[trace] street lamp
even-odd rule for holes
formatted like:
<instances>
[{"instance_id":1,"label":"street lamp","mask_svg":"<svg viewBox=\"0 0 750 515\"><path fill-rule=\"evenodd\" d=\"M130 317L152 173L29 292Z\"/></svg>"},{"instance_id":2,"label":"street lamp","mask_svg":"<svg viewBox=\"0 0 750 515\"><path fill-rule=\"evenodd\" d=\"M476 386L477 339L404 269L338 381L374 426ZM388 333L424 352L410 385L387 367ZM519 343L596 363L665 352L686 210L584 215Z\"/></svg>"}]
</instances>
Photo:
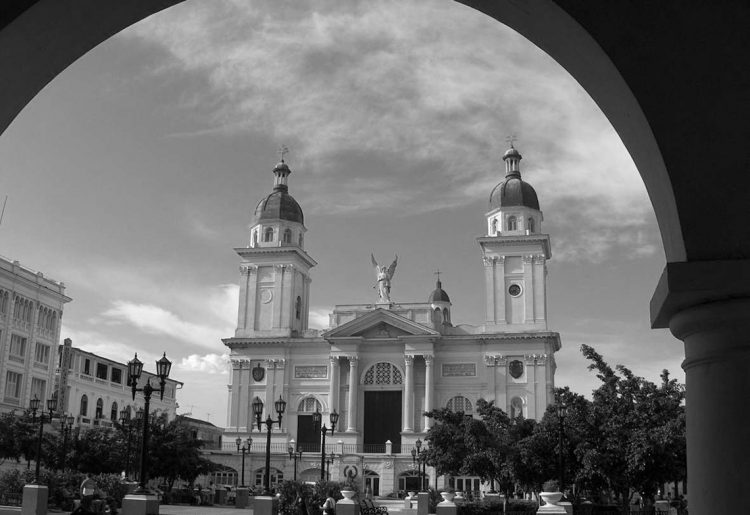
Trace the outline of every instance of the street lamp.
<instances>
[{"instance_id":1,"label":"street lamp","mask_svg":"<svg viewBox=\"0 0 750 515\"><path fill-rule=\"evenodd\" d=\"M422 449L422 441L418 439L415 443L415 447L411 451L413 463L418 468L418 472L420 479L420 491L426 491L425 483L426 475L426 457L427 449Z\"/></svg>"},{"instance_id":2,"label":"street lamp","mask_svg":"<svg viewBox=\"0 0 750 515\"><path fill-rule=\"evenodd\" d=\"M321 466L320 479L322 482L325 478L326 447L325 449L326 434L328 429L324 424L320 429L322 437L321 456ZM334 432L336 424L339 418L339 414L335 410L330 414L329 418L331 425L331 429L330 429L332 436ZM319 427L322 421L322 415L318 409L312 416L313 423L317 427Z\"/></svg>"},{"instance_id":3,"label":"street lamp","mask_svg":"<svg viewBox=\"0 0 750 515\"><path fill-rule=\"evenodd\" d=\"M559 475L560 491L564 493L564 452L563 448L564 432L564 420L567 415L567 406L563 403L557 404L557 414L559 422Z\"/></svg>"},{"instance_id":4,"label":"street lamp","mask_svg":"<svg viewBox=\"0 0 750 515\"><path fill-rule=\"evenodd\" d=\"M159 392L162 400L164 395L166 380L169 375L172 363L167 359L164 353L162 358L156 361L157 376L159 379L159 388L157 389L150 385L150 377L143 388L137 388L137 383L141 376L143 367L143 363L138 359L136 353L134 359L128 362L128 379L132 388L132 397L134 401L136 392L143 392L144 404L142 419L143 423L140 472L140 482L138 491L133 492L137 494L144 494L149 492L146 488L147 478L147 462L148 456L147 452L149 436L149 428L148 417L151 395L155 392Z\"/></svg>"},{"instance_id":5,"label":"street lamp","mask_svg":"<svg viewBox=\"0 0 750 515\"><path fill-rule=\"evenodd\" d=\"M38 483L40 473L41 451L41 446L43 435L43 427L45 420L45 414L42 410L39 415L39 432L36 453L36 461L35 478L34 483ZM57 406L57 399L51 398L46 401L46 406L49 413L48 416L48 421L51 423L53 415ZM32 420L34 421L41 402L36 395L30 402L30 409L32 413Z\"/></svg>"},{"instance_id":6,"label":"street lamp","mask_svg":"<svg viewBox=\"0 0 750 515\"><path fill-rule=\"evenodd\" d=\"M287 450L289 454L289 460L294 459L294 481L298 480L297 479L297 461L302 459L303 451L299 446L295 452L295 439L291 439Z\"/></svg>"},{"instance_id":7,"label":"street lamp","mask_svg":"<svg viewBox=\"0 0 750 515\"><path fill-rule=\"evenodd\" d=\"M243 445L242 439L238 436L235 441L237 447L237 451L242 453L241 472L241 482L240 487L244 488L245 486L244 482L245 478L245 456L247 452L249 452L252 442L252 438L247 438Z\"/></svg>"},{"instance_id":8,"label":"street lamp","mask_svg":"<svg viewBox=\"0 0 750 515\"><path fill-rule=\"evenodd\" d=\"M63 437L63 443L61 451L60 467L61 471L65 469L66 462L67 446L67 441L72 429L73 424L75 419L71 414L66 417L61 417L60 421L61 423L61 430Z\"/></svg>"},{"instance_id":9,"label":"street lamp","mask_svg":"<svg viewBox=\"0 0 750 515\"><path fill-rule=\"evenodd\" d=\"M267 433L265 470L264 485L264 491L262 495L266 496L270 496L270 457L271 429L276 422L281 427L282 417L287 403L280 397L275 401L274 406L279 418L274 422L269 413L265 422ZM260 398L256 397L252 404L253 412L256 420L259 432L263 423L262 416L264 405Z\"/></svg>"}]
</instances>

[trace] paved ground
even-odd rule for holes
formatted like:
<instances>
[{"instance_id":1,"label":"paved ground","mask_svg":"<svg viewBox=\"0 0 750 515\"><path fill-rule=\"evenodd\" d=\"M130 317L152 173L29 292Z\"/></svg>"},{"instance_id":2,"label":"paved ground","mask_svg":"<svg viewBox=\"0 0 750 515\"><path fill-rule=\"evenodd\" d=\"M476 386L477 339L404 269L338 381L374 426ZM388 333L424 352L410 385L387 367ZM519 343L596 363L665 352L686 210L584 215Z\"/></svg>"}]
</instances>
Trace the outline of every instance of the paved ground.
<instances>
[{"instance_id":1,"label":"paved ground","mask_svg":"<svg viewBox=\"0 0 750 515\"><path fill-rule=\"evenodd\" d=\"M159 511L160 515L252 515L254 511L250 508L240 509L230 506L226 507L220 506L189 506L161 505Z\"/></svg>"}]
</instances>

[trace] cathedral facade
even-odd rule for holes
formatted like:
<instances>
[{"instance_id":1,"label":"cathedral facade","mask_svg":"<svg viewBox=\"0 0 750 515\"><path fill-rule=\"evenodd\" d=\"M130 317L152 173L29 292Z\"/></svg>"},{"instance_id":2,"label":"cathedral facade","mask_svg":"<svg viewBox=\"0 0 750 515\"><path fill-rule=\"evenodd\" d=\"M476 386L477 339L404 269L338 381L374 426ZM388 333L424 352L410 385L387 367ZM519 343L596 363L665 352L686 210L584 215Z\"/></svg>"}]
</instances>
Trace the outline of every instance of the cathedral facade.
<instances>
[{"instance_id":1,"label":"cathedral facade","mask_svg":"<svg viewBox=\"0 0 750 515\"><path fill-rule=\"evenodd\" d=\"M308 329L311 270L317 263L304 249L305 224L302 208L288 192L289 167L283 160L274 168L274 190L257 204L250 227L248 245L236 250L241 259L238 323L235 335L222 341L230 349L231 369L224 451L233 451L235 438L252 438L248 467L251 486L262 484L267 427L257 428L252 405L257 398L264 403L263 417L278 418L273 403L280 398L287 402L281 424L274 426L271 438L271 482L292 478L296 466L298 479L314 481L321 477L321 434L312 417L318 411L330 430L332 412L338 415L334 432L327 434L325 449L333 461L324 465L332 480L354 479L377 495L416 489L419 481L412 454L418 439L423 441L432 421L423 412L444 407L473 416L478 398L489 400L512 415L540 419L553 398L556 351L560 349L560 335L547 329L546 262L551 257L549 236L542 232L543 217L535 190L520 178L520 153L512 146L504 155L505 177L491 192L484 235L477 239L485 280L486 308L481 326L455 325L451 315L451 300L439 281L425 302L401 303L390 300L390 280L397 263L382 267L373 259L378 279L378 297L371 303L334 306L327 330ZM479 478L451 478L456 490L479 490ZM292 463L287 448L302 450L301 461ZM443 483L428 467L431 485Z\"/></svg>"}]
</instances>

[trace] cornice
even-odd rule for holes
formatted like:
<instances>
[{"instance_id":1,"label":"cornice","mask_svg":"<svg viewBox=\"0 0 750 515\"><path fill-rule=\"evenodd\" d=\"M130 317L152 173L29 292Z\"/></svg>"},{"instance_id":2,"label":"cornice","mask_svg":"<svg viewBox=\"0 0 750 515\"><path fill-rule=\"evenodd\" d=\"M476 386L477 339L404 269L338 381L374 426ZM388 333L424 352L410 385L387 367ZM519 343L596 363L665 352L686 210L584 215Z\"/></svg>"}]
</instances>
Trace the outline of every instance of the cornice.
<instances>
[{"instance_id":1,"label":"cornice","mask_svg":"<svg viewBox=\"0 0 750 515\"><path fill-rule=\"evenodd\" d=\"M276 256L292 254L296 255L310 267L317 265L317 262L303 250L296 246L283 246L279 247L240 247L234 249L243 259Z\"/></svg>"}]
</instances>

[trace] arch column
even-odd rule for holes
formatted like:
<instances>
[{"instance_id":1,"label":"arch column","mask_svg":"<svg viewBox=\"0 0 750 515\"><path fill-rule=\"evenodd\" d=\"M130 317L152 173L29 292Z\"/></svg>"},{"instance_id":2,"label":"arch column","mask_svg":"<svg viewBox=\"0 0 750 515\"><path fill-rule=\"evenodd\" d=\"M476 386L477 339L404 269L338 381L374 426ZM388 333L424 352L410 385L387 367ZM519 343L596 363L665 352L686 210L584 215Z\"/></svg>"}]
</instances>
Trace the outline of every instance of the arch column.
<instances>
[{"instance_id":1,"label":"arch column","mask_svg":"<svg viewBox=\"0 0 750 515\"><path fill-rule=\"evenodd\" d=\"M738 508L737 501L732 495L743 490L750 473L750 417L740 404L750 399L750 297L715 302L694 306L679 312L670 319L669 327L673 334L684 342L686 356L683 365L686 375L687 401L686 405L688 452L687 459L690 511L698 514L721 513L736 513Z\"/></svg>"},{"instance_id":2,"label":"arch column","mask_svg":"<svg viewBox=\"0 0 750 515\"><path fill-rule=\"evenodd\" d=\"M356 411L357 405L359 380L358 367L358 356L349 356L348 358L350 367L349 382L348 408L347 425L346 432L356 432L357 410Z\"/></svg>"},{"instance_id":3,"label":"arch column","mask_svg":"<svg viewBox=\"0 0 750 515\"><path fill-rule=\"evenodd\" d=\"M433 408L433 392L434 388L433 365L434 357L431 355L424 355L425 367L425 384L424 407L424 412L430 412ZM423 431L427 432L432 425L433 419L429 417L424 417Z\"/></svg>"},{"instance_id":4,"label":"arch column","mask_svg":"<svg viewBox=\"0 0 750 515\"><path fill-rule=\"evenodd\" d=\"M329 382L329 412L335 411L340 412L339 407L339 394L340 372L340 365L338 356L329 356L330 365L329 366L329 375L330 373Z\"/></svg>"}]
</instances>

